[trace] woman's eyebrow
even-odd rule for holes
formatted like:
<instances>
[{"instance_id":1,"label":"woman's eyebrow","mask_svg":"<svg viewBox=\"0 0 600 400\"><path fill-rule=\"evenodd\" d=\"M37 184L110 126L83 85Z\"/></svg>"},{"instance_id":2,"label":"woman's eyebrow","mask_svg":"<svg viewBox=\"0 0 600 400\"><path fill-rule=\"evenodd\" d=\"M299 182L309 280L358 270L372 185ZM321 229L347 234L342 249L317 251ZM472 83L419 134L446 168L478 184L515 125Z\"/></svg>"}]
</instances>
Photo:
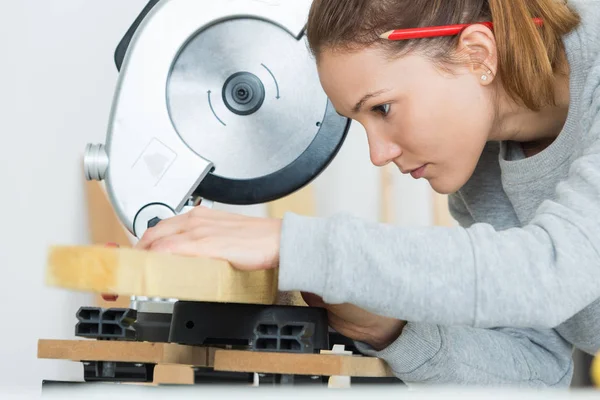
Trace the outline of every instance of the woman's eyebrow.
<instances>
[{"instance_id":1,"label":"woman's eyebrow","mask_svg":"<svg viewBox=\"0 0 600 400\"><path fill-rule=\"evenodd\" d=\"M385 89L374 92L372 92L368 93L359 100L356 104L353 109L353 113L358 113L366 102L370 99L389 91L391 89Z\"/></svg>"}]
</instances>

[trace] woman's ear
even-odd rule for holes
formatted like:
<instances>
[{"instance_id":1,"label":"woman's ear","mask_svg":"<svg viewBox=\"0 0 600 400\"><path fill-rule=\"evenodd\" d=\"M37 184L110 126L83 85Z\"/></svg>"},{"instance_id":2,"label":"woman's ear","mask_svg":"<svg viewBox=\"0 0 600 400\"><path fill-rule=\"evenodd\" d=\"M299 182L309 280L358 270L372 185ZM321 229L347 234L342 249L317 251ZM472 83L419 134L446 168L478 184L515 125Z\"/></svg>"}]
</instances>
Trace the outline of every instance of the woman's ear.
<instances>
[{"instance_id":1,"label":"woman's ear","mask_svg":"<svg viewBox=\"0 0 600 400\"><path fill-rule=\"evenodd\" d=\"M459 54L466 55L470 66L469 70L480 81L482 85L488 85L494 81L498 68L498 63L496 42L493 32L486 26L482 24L473 24L465 28L460 35L457 50Z\"/></svg>"}]
</instances>

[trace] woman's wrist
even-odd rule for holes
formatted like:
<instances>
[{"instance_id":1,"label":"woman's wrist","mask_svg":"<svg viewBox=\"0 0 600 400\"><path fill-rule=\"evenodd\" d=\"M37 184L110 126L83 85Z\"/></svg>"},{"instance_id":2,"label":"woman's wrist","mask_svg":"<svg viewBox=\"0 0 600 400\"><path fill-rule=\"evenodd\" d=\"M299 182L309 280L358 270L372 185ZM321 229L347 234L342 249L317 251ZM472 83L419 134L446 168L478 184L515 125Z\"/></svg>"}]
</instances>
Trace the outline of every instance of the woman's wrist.
<instances>
[{"instance_id":1,"label":"woman's wrist","mask_svg":"<svg viewBox=\"0 0 600 400\"><path fill-rule=\"evenodd\" d=\"M398 339L401 335L403 330L407 323L406 321L398 320L390 320L382 327L377 330L377 333L372 335L372 339L367 340L364 342L371 346L374 350L379 351L383 350L389 346Z\"/></svg>"}]
</instances>

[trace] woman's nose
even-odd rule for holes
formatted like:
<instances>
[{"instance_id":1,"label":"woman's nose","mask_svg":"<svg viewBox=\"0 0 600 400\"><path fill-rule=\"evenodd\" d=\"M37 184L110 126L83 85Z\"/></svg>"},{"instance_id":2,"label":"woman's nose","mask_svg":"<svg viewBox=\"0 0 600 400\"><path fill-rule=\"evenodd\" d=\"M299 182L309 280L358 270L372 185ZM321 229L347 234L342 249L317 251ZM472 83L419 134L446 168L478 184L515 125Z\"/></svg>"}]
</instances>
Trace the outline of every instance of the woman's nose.
<instances>
[{"instance_id":1,"label":"woman's nose","mask_svg":"<svg viewBox=\"0 0 600 400\"><path fill-rule=\"evenodd\" d=\"M402 153L400 146L395 143L380 136L374 135L369 135L369 146L371 162L377 167L381 167L389 163L400 156Z\"/></svg>"}]
</instances>

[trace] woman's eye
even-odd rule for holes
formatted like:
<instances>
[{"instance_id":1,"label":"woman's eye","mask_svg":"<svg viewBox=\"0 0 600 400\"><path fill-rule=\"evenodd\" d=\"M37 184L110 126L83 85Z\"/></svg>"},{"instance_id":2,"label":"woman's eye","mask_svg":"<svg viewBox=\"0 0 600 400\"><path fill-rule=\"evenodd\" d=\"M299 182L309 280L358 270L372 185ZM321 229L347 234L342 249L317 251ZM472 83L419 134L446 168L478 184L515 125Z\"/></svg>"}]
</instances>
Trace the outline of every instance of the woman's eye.
<instances>
[{"instance_id":1,"label":"woman's eye","mask_svg":"<svg viewBox=\"0 0 600 400\"><path fill-rule=\"evenodd\" d=\"M383 104L381 105L380 105L373 107L373 111L374 111L385 116L389 113L391 106L390 104Z\"/></svg>"}]
</instances>

